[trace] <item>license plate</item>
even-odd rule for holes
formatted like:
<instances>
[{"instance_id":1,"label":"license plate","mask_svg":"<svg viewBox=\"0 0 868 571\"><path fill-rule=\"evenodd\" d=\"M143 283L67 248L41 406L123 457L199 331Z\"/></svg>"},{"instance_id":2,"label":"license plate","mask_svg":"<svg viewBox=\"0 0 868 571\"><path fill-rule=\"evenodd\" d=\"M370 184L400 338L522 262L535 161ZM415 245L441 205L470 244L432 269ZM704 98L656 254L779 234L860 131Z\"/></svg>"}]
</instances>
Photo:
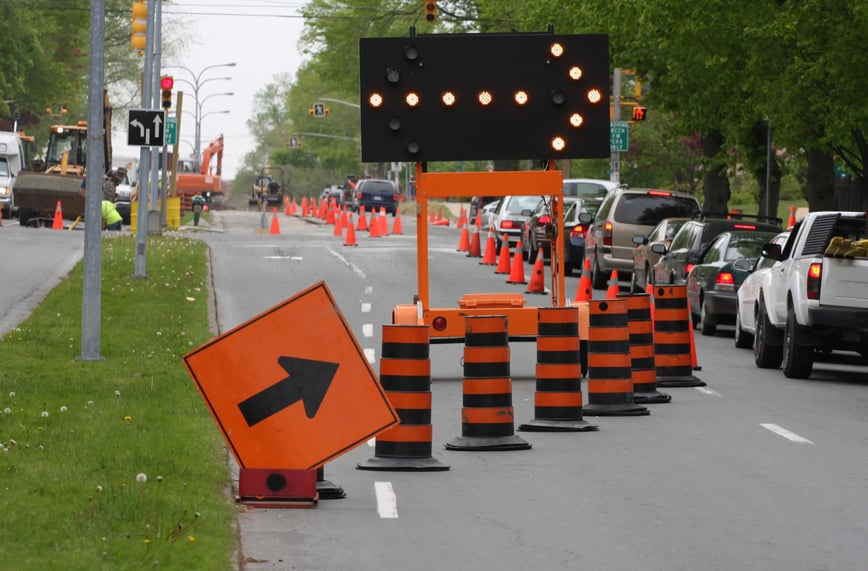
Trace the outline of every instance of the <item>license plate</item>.
<instances>
[{"instance_id":1,"label":"license plate","mask_svg":"<svg viewBox=\"0 0 868 571\"><path fill-rule=\"evenodd\" d=\"M382 201L382 197L378 195L376 195L372 197L374 201Z\"/></svg>"}]
</instances>

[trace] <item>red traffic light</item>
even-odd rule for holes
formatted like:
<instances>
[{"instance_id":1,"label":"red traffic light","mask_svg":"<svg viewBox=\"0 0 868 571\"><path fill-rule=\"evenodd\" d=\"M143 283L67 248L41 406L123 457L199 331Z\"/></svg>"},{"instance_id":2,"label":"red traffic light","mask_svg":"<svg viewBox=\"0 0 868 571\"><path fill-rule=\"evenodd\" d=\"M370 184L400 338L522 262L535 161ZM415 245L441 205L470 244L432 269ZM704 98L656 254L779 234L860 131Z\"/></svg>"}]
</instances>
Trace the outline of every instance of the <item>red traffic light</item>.
<instances>
[{"instance_id":1,"label":"red traffic light","mask_svg":"<svg viewBox=\"0 0 868 571\"><path fill-rule=\"evenodd\" d=\"M170 90L173 89L174 81L173 76L162 76L161 78L160 85L161 89L166 89Z\"/></svg>"}]
</instances>

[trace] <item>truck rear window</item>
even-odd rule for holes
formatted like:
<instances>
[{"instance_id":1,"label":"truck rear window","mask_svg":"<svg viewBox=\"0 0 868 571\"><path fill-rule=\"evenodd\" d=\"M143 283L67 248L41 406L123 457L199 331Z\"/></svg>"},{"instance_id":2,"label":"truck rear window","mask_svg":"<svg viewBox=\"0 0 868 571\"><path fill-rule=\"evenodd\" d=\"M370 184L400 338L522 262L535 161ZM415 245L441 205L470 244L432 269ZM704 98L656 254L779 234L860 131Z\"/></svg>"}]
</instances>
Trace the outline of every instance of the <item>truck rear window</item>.
<instances>
[{"instance_id":1,"label":"truck rear window","mask_svg":"<svg viewBox=\"0 0 868 571\"><path fill-rule=\"evenodd\" d=\"M691 217L700 210L698 204L693 198L674 196L658 196L643 194L635 194L625 193L620 199L613 217L616 222L627 224L655 226L664 218L681 217Z\"/></svg>"}]
</instances>

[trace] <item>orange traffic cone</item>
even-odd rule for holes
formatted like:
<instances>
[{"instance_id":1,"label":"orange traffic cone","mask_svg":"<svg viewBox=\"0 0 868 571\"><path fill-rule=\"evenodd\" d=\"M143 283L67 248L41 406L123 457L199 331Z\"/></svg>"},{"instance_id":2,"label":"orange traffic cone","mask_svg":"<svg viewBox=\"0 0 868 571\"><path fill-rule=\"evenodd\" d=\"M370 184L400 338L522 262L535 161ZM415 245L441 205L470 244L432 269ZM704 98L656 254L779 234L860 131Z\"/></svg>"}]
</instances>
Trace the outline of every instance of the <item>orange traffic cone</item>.
<instances>
[{"instance_id":1,"label":"orange traffic cone","mask_svg":"<svg viewBox=\"0 0 868 571\"><path fill-rule=\"evenodd\" d=\"M519 284L523 284L527 283L524 272L522 255L520 242L517 241L515 254L514 254L509 278L508 278L507 283ZM508 245L505 241L504 246Z\"/></svg>"},{"instance_id":2,"label":"orange traffic cone","mask_svg":"<svg viewBox=\"0 0 868 571\"><path fill-rule=\"evenodd\" d=\"M295 215L297 212L297 206L295 197L293 196L292 200L290 204L290 215Z\"/></svg>"},{"instance_id":3,"label":"orange traffic cone","mask_svg":"<svg viewBox=\"0 0 868 571\"><path fill-rule=\"evenodd\" d=\"M386 212L384 207L381 206L378 219L379 227L379 232L381 236L386 236L389 234L388 229L388 225L386 217Z\"/></svg>"},{"instance_id":4,"label":"orange traffic cone","mask_svg":"<svg viewBox=\"0 0 868 571\"><path fill-rule=\"evenodd\" d=\"M344 212L339 216L335 213L335 221L333 235L336 236L342 236L344 227L347 222L346 217L346 212Z\"/></svg>"},{"instance_id":5,"label":"orange traffic cone","mask_svg":"<svg viewBox=\"0 0 868 571\"><path fill-rule=\"evenodd\" d=\"M482 256L481 250L480 237L480 230L474 226L470 242L470 246L469 250L468 257L474 257L478 258Z\"/></svg>"},{"instance_id":6,"label":"orange traffic cone","mask_svg":"<svg viewBox=\"0 0 868 571\"><path fill-rule=\"evenodd\" d=\"M429 218L428 222L432 225L435 221L435 210L432 208L429 213Z\"/></svg>"},{"instance_id":7,"label":"orange traffic cone","mask_svg":"<svg viewBox=\"0 0 868 571\"><path fill-rule=\"evenodd\" d=\"M290 203L287 197L284 200L285 211L284 212L286 216L291 215L291 210Z\"/></svg>"},{"instance_id":8,"label":"orange traffic cone","mask_svg":"<svg viewBox=\"0 0 868 571\"><path fill-rule=\"evenodd\" d=\"M790 211L790 212L787 223L787 228L791 228L796 224L795 213L795 206L791 204Z\"/></svg>"},{"instance_id":9,"label":"orange traffic cone","mask_svg":"<svg viewBox=\"0 0 868 571\"><path fill-rule=\"evenodd\" d=\"M495 271L496 274L510 274L510 263L508 239L504 234L502 241L501 247L498 260L498 264Z\"/></svg>"},{"instance_id":10,"label":"orange traffic cone","mask_svg":"<svg viewBox=\"0 0 868 571\"><path fill-rule=\"evenodd\" d=\"M302 217L303 217L307 216L308 212L308 200L306 196L302 199L301 205L301 209Z\"/></svg>"},{"instance_id":11,"label":"orange traffic cone","mask_svg":"<svg viewBox=\"0 0 868 571\"><path fill-rule=\"evenodd\" d=\"M349 214L347 222L345 226L347 230L345 239L344 246L357 246L354 227L352 221L352 214Z\"/></svg>"},{"instance_id":12,"label":"orange traffic cone","mask_svg":"<svg viewBox=\"0 0 868 571\"><path fill-rule=\"evenodd\" d=\"M394 235L403 235L402 229L401 216L398 214L396 214L393 224L392 233Z\"/></svg>"},{"instance_id":13,"label":"orange traffic cone","mask_svg":"<svg viewBox=\"0 0 868 571\"><path fill-rule=\"evenodd\" d=\"M608 284L606 299L616 299L620 291L620 288L618 280L618 275L616 270L612 270Z\"/></svg>"},{"instance_id":14,"label":"orange traffic cone","mask_svg":"<svg viewBox=\"0 0 868 571\"><path fill-rule=\"evenodd\" d=\"M357 229L359 231L367 231L368 229L367 220L365 216L365 207L360 205L359 214L359 219Z\"/></svg>"},{"instance_id":15,"label":"orange traffic cone","mask_svg":"<svg viewBox=\"0 0 868 571\"><path fill-rule=\"evenodd\" d=\"M277 216L277 211L276 206L273 210L273 216L270 229L270 234L280 234L279 222Z\"/></svg>"},{"instance_id":16,"label":"orange traffic cone","mask_svg":"<svg viewBox=\"0 0 868 571\"><path fill-rule=\"evenodd\" d=\"M592 286L590 274L590 264L589 259L585 258L579 282L575 296L575 301L581 302L585 302L592 299Z\"/></svg>"},{"instance_id":17,"label":"orange traffic cone","mask_svg":"<svg viewBox=\"0 0 868 571\"><path fill-rule=\"evenodd\" d=\"M469 232L467 227L463 227L461 231L458 248L457 249L458 252L468 252L470 248L469 239Z\"/></svg>"},{"instance_id":18,"label":"orange traffic cone","mask_svg":"<svg viewBox=\"0 0 868 571\"><path fill-rule=\"evenodd\" d=\"M690 341L690 345L691 359L692 369L697 371L702 370L702 367L698 365L697 353L695 343L695 337L692 317L688 317L688 322Z\"/></svg>"},{"instance_id":19,"label":"orange traffic cone","mask_svg":"<svg viewBox=\"0 0 868 571\"><path fill-rule=\"evenodd\" d=\"M544 281L544 261L543 263L544 256L542 248L540 248L532 271L531 277L527 291L525 293L545 294L546 293Z\"/></svg>"},{"instance_id":20,"label":"orange traffic cone","mask_svg":"<svg viewBox=\"0 0 868 571\"><path fill-rule=\"evenodd\" d=\"M61 201L57 201L56 208L53 220L52 229L64 229L62 218Z\"/></svg>"},{"instance_id":21,"label":"orange traffic cone","mask_svg":"<svg viewBox=\"0 0 868 571\"><path fill-rule=\"evenodd\" d=\"M466 224L466 217L464 208L461 205L459 212L459 214L457 222L457 226L459 229L463 228Z\"/></svg>"},{"instance_id":22,"label":"orange traffic cone","mask_svg":"<svg viewBox=\"0 0 868 571\"><path fill-rule=\"evenodd\" d=\"M479 263L483 265L496 265L497 261L496 252L496 243L493 231L489 229L488 235L482 261Z\"/></svg>"},{"instance_id":23,"label":"orange traffic cone","mask_svg":"<svg viewBox=\"0 0 868 571\"><path fill-rule=\"evenodd\" d=\"M380 237L380 225L374 212L372 212L368 224L369 233L369 237Z\"/></svg>"}]
</instances>

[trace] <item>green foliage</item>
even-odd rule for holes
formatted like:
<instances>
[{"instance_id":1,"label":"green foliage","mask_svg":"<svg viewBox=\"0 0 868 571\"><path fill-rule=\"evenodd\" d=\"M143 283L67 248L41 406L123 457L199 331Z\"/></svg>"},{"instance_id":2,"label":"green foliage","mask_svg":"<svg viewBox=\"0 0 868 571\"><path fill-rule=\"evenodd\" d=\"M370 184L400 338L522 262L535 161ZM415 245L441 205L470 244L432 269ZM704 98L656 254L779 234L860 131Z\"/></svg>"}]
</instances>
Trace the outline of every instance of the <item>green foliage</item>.
<instances>
[{"instance_id":1,"label":"green foliage","mask_svg":"<svg viewBox=\"0 0 868 571\"><path fill-rule=\"evenodd\" d=\"M206 247L199 241L169 236L151 239L148 250L148 280L131 277L135 244L132 235L103 240L101 361L78 360L81 334L82 264L78 265L66 281L54 289L29 319L0 339L0 351L12 366L4 371L0 394L0 465L5 491L0 498L0 534L5 565L20 571L54 569L91 571L158 567L162 569L231 569L235 540L233 531L234 507L226 492L230 482L225 449L208 411L183 366L181 355L209 340Z\"/></svg>"}]
</instances>

